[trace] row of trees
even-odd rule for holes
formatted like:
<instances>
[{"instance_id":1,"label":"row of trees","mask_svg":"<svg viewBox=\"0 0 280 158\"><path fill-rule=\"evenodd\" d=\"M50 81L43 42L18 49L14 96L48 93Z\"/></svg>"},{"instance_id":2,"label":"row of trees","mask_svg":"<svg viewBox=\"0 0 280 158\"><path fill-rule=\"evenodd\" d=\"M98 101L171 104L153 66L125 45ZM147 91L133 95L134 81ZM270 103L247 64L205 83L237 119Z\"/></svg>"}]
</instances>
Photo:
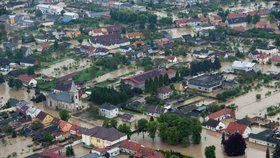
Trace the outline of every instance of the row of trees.
<instances>
[{"instance_id":1,"label":"row of trees","mask_svg":"<svg viewBox=\"0 0 280 158\"><path fill-rule=\"evenodd\" d=\"M155 93L159 87L161 87L165 85L169 85L170 81L168 76L166 73L165 75L161 75L158 77L153 78L155 79L151 79L145 80L145 90L146 92Z\"/></svg>"},{"instance_id":2,"label":"row of trees","mask_svg":"<svg viewBox=\"0 0 280 158\"><path fill-rule=\"evenodd\" d=\"M205 72L209 72L213 70L219 70L221 68L221 64L219 58L215 58L214 62L213 62L210 60L198 61L194 61L190 63L190 74L193 75L197 75L198 73Z\"/></svg>"},{"instance_id":3,"label":"row of trees","mask_svg":"<svg viewBox=\"0 0 280 158\"><path fill-rule=\"evenodd\" d=\"M256 14L252 16L251 15L247 15L246 19L249 24L251 23L255 24L260 21L260 15Z\"/></svg>"},{"instance_id":4,"label":"row of trees","mask_svg":"<svg viewBox=\"0 0 280 158\"><path fill-rule=\"evenodd\" d=\"M102 104L106 102L108 102L112 104L119 104L124 102L127 101L128 98L126 94L121 92L119 92L112 88L100 87L94 87L91 92L92 92L91 96L90 97L90 101L91 101L97 104Z\"/></svg>"},{"instance_id":5,"label":"row of trees","mask_svg":"<svg viewBox=\"0 0 280 158\"><path fill-rule=\"evenodd\" d=\"M10 88L14 88L18 90L19 89L23 87L23 85L22 81L16 78L10 78L8 82L8 84Z\"/></svg>"},{"instance_id":6,"label":"row of trees","mask_svg":"<svg viewBox=\"0 0 280 158\"><path fill-rule=\"evenodd\" d=\"M112 9L110 13L111 17L111 19L117 21L127 24L131 23L135 24L139 24L143 25L147 23L154 24L158 23L157 22L157 15L145 12L138 11L120 10L116 9Z\"/></svg>"}]
</instances>

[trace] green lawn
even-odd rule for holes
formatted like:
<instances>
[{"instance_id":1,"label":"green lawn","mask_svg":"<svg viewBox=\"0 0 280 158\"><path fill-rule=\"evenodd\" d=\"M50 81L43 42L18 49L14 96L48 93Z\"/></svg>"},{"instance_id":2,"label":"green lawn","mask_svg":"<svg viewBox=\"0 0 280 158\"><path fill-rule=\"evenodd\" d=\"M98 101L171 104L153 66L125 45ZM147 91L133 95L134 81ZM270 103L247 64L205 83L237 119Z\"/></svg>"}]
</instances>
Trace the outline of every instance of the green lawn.
<instances>
[{"instance_id":1,"label":"green lawn","mask_svg":"<svg viewBox=\"0 0 280 158\"><path fill-rule=\"evenodd\" d=\"M75 80L80 81L89 81L97 77L105 74L109 72L110 72L110 71L106 69L102 69L97 67L91 67L89 68L81 71L80 70L76 76Z\"/></svg>"},{"instance_id":2,"label":"green lawn","mask_svg":"<svg viewBox=\"0 0 280 158\"><path fill-rule=\"evenodd\" d=\"M45 91L49 91L55 87L58 83L58 81L54 80L55 81L50 81L48 82L44 81L41 79L42 80L37 80L37 86L38 86L40 90Z\"/></svg>"}]
</instances>

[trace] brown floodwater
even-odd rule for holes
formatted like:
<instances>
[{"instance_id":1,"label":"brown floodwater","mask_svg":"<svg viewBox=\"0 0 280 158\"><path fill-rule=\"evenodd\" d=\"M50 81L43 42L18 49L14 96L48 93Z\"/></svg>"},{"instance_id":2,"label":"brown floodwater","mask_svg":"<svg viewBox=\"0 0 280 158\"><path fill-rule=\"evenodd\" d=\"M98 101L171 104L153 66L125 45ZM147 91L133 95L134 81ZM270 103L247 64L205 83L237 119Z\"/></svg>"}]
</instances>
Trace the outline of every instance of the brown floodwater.
<instances>
[{"instance_id":1,"label":"brown floodwater","mask_svg":"<svg viewBox=\"0 0 280 158\"><path fill-rule=\"evenodd\" d=\"M183 153L184 154L192 156L196 158L200 158L204 157L204 148L207 146L214 145L216 148L216 157L219 158L226 158L229 156L226 156L220 143L221 139L221 134L217 132L214 132L204 129L202 131L202 137L201 144L197 145L192 145L188 147L176 146L171 146L166 144L162 142L161 141L159 137L156 138L154 142L153 142L151 138L149 138L147 134L145 134L145 138L143 140L142 134L137 135L137 134L133 135L131 139L131 140L136 141L146 146L148 146L157 149L172 150ZM261 157L265 157L265 152L266 148L261 146L257 145L247 142L247 145L246 154L237 158L241 158Z\"/></svg>"}]
</instances>

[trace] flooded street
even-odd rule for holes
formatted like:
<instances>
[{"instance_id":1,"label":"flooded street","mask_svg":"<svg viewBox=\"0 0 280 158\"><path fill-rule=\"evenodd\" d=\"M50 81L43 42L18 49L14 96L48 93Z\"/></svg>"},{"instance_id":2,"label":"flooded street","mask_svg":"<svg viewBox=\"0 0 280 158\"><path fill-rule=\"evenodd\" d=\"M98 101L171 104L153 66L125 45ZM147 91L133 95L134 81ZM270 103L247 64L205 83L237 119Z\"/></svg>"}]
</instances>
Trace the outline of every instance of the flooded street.
<instances>
[{"instance_id":1,"label":"flooded street","mask_svg":"<svg viewBox=\"0 0 280 158\"><path fill-rule=\"evenodd\" d=\"M182 36L183 35L189 34L193 36L194 35L196 34L194 29L192 28L182 27L184 28L180 28L164 29L159 31L165 31L169 33L172 37L173 38L178 38Z\"/></svg>"},{"instance_id":2,"label":"flooded street","mask_svg":"<svg viewBox=\"0 0 280 158\"><path fill-rule=\"evenodd\" d=\"M17 156L17 157L22 158L26 156L28 156L32 154L33 152L33 148L32 143L33 145L32 138L28 137L22 137L10 138L6 137L4 143L3 139L1 140L0 145L0 158L5 158L9 156L7 155L11 155L16 152Z\"/></svg>"},{"instance_id":3,"label":"flooded street","mask_svg":"<svg viewBox=\"0 0 280 158\"><path fill-rule=\"evenodd\" d=\"M132 136L131 140L136 141L147 146L152 147L157 149L172 150L188 155L192 156L196 158L200 158L204 157L204 149L206 146L215 145L216 149L216 157L219 158L225 158L229 157L225 155L223 151L222 147L220 143L221 139L221 134L217 132L213 132L205 129L202 130L202 135L201 144L197 145L192 145L188 147L176 146L171 146L161 142L159 137L157 137L154 142L153 142L151 138L149 138L147 134L145 134L145 138L143 139L141 134L138 135L136 134ZM260 157L265 157L265 152L266 148L261 146L260 146L247 142L247 144L246 155L238 157L236 158L243 158ZM206 136L206 141L205 139Z\"/></svg>"}]
</instances>

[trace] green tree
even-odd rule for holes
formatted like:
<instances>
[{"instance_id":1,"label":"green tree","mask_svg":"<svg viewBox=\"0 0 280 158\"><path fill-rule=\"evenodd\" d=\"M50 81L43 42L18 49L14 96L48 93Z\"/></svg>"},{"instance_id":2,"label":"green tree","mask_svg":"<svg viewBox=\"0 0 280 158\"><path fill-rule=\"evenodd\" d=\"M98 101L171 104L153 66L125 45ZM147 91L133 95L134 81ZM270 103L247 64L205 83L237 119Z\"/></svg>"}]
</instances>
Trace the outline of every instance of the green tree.
<instances>
[{"instance_id":1,"label":"green tree","mask_svg":"<svg viewBox=\"0 0 280 158\"><path fill-rule=\"evenodd\" d=\"M278 35L277 38L275 40L274 44L279 47L280 45L280 37Z\"/></svg>"},{"instance_id":2,"label":"green tree","mask_svg":"<svg viewBox=\"0 0 280 158\"><path fill-rule=\"evenodd\" d=\"M153 142L156 136L156 134L158 127L158 122L154 121L150 122L147 124L147 131L151 139L152 137L153 140Z\"/></svg>"},{"instance_id":3,"label":"green tree","mask_svg":"<svg viewBox=\"0 0 280 158\"><path fill-rule=\"evenodd\" d=\"M272 158L280 158L280 144L276 144L276 146L272 156Z\"/></svg>"},{"instance_id":4,"label":"green tree","mask_svg":"<svg viewBox=\"0 0 280 158\"><path fill-rule=\"evenodd\" d=\"M248 21L246 22L250 24L252 21L252 16L251 15L247 15L246 20Z\"/></svg>"},{"instance_id":5,"label":"green tree","mask_svg":"<svg viewBox=\"0 0 280 158\"><path fill-rule=\"evenodd\" d=\"M69 120L70 116L69 112L66 110L62 109L59 111L59 115L62 120L67 121Z\"/></svg>"},{"instance_id":6,"label":"green tree","mask_svg":"<svg viewBox=\"0 0 280 158\"><path fill-rule=\"evenodd\" d=\"M213 63L213 67L215 70L219 70L221 68L221 64L219 58L216 57Z\"/></svg>"},{"instance_id":7,"label":"green tree","mask_svg":"<svg viewBox=\"0 0 280 158\"><path fill-rule=\"evenodd\" d=\"M42 121L36 120L35 120L31 123L30 128L35 131L36 131L43 128L45 126L40 122Z\"/></svg>"},{"instance_id":8,"label":"green tree","mask_svg":"<svg viewBox=\"0 0 280 158\"><path fill-rule=\"evenodd\" d=\"M117 128L117 124L118 124L117 120L113 118L114 119L108 119L104 120L104 121L102 125L103 127L108 128Z\"/></svg>"},{"instance_id":9,"label":"green tree","mask_svg":"<svg viewBox=\"0 0 280 158\"><path fill-rule=\"evenodd\" d=\"M256 94L256 99L259 100L261 99L261 94Z\"/></svg>"},{"instance_id":10,"label":"green tree","mask_svg":"<svg viewBox=\"0 0 280 158\"><path fill-rule=\"evenodd\" d=\"M225 141L223 145L224 145L224 149L227 155L230 156L240 156L245 154L246 144L245 140L239 133L235 133L235 134L230 135L228 139Z\"/></svg>"},{"instance_id":11,"label":"green tree","mask_svg":"<svg viewBox=\"0 0 280 158\"><path fill-rule=\"evenodd\" d=\"M37 18L42 16L43 15L41 11L40 10L36 10L35 13L35 15Z\"/></svg>"},{"instance_id":12,"label":"green tree","mask_svg":"<svg viewBox=\"0 0 280 158\"><path fill-rule=\"evenodd\" d=\"M147 129L147 127L148 121L145 119L143 118L137 121L137 128L138 132L142 132L143 136L144 139L144 133Z\"/></svg>"},{"instance_id":13,"label":"green tree","mask_svg":"<svg viewBox=\"0 0 280 158\"><path fill-rule=\"evenodd\" d=\"M215 153L215 149L216 149L214 145L210 146L207 146L204 151L205 157L208 158L216 158Z\"/></svg>"},{"instance_id":14,"label":"green tree","mask_svg":"<svg viewBox=\"0 0 280 158\"><path fill-rule=\"evenodd\" d=\"M17 134L15 130L13 130L12 133L12 138L16 138L17 136Z\"/></svg>"},{"instance_id":15,"label":"green tree","mask_svg":"<svg viewBox=\"0 0 280 158\"><path fill-rule=\"evenodd\" d=\"M267 146L266 154L266 158L270 158L270 152L268 147Z\"/></svg>"},{"instance_id":16,"label":"green tree","mask_svg":"<svg viewBox=\"0 0 280 158\"><path fill-rule=\"evenodd\" d=\"M260 21L260 15L256 14L253 16L252 23L255 24Z\"/></svg>"},{"instance_id":17,"label":"green tree","mask_svg":"<svg viewBox=\"0 0 280 158\"><path fill-rule=\"evenodd\" d=\"M120 126L119 124L118 130L123 133L125 133L128 137L129 139L132 133L131 130L129 126L125 124L121 124Z\"/></svg>"},{"instance_id":18,"label":"green tree","mask_svg":"<svg viewBox=\"0 0 280 158\"><path fill-rule=\"evenodd\" d=\"M164 77L164 85L169 85L169 78L167 74L165 74Z\"/></svg>"},{"instance_id":19,"label":"green tree","mask_svg":"<svg viewBox=\"0 0 280 158\"><path fill-rule=\"evenodd\" d=\"M22 81L18 79L14 79L14 88L18 90L19 89L23 87L23 82Z\"/></svg>"},{"instance_id":20,"label":"green tree","mask_svg":"<svg viewBox=\"0 0 280 158\"><path fill-rule=\"evenodd\" d=\"M45 142L50 144L51 143L52 143L54 138L53 137L51 134L46 132L44 135L44 140Z\"/></svg>"},{"instance_id":21,"label":"green tree","mask_svg":"<svg viewBox=\"0 0 280 158\"><path fill-rule=\"evenodd\" d=\"M53 46L55 51L56 50L57 50L59 46L58 43L58 41L56 39Z\"/></svg>"},{"instance_id":22,"label":"green tree","mask_svg":"<svg viewBox=\"0 0 280 158\"><path fill-rule=\"evenodd\" d=\"M62 10L60 13L61 16L63 16L65 12L65 10Z\"/></svg>"},{"instance_id":23,"label":"green tree","mask_svg":"<svg viewBox=\"0 0 280 158\"><path fill-rule=\"evenodd\" d=\"M3 84L5 81L4 77L1 73L0 75L0 84Z\"/></svg>"},{"instance_id":24,"label":"green tree","mask_svg":"<svg viewBox=\"0 0 280 158\"><path fill-rule=\"evenodd\" d=\"M14 86L14 78L10 78L8 81L8 84L10 88L13 88Z\"/></svg>"},{"instance_id":25,"label":"green tree","mask_svg":"<svg viewBox=\"0 0 280 158\"><path fill-rule=\"evenodd\" d=\"M34 67L28 67L27 70L27 74L30 75L31 75L35 74L35 70Z\"/></svg>"},{"instance_id":26,"label":"green tree","mask_svg":"<svg viewBox=\"0 0 280 158\"><path fill-rule=\"evenodd\" d=\"M223 132L222 135L221 140L221 144L224 144L225 140L225 132Z\"/></svg>"},{"instance_id":27,"label":"green tree","mask_svg":"<svg viewBox=\"0 0 280 158\"><path fill-rule=\"evenodd\" d=\"M66 156L68 157L75 156L74 150L72 146L68 146L66 149Z\"/></svg>"}]
</instances>

